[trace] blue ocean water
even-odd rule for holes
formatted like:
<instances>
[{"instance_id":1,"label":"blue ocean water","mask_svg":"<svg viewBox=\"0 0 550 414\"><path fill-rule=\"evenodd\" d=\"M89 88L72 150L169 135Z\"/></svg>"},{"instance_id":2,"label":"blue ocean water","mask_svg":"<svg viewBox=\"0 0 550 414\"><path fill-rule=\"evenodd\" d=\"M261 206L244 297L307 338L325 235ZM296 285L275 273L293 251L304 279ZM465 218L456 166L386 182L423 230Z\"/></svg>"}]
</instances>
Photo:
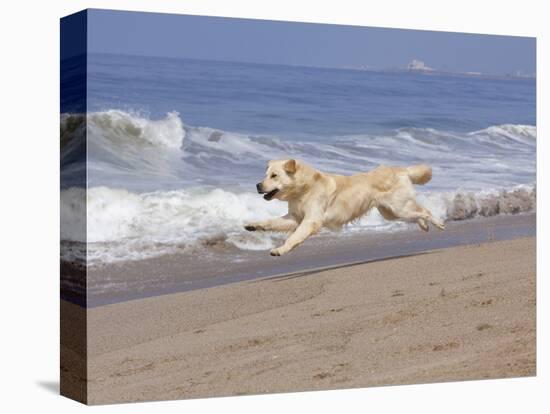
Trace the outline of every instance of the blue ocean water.
<instances>
[{"instance_id":1,"label":"blue ocean water","mask_svg":"<svg viewBox=\"0 0 550 414\"><path fill-rule=\"evenodd\" d=\"M326 171L347 174L366 171L380 165L407 165L424 162L433 166L433 181L419 190L429 208L443 219L448 218L457 194L474 194L472 203L478 203L490 194L507 192L526 185L534 192L536 165L536 80L436 73L370 71L97 54L88 55L88 90L87 137L88 223L92 259L96 242L98 261L137 258L178 249L219 234L241 249L264 249L272 246L271 236L244 234L242 222L284 213L285 205L276 201L268 203L254 193L254 184L261 179L268 159L298 158ZM62 115L62 131L73 133L80 115L69 111ZM75 140L68 140L61 156L69 163L81 150ZM389 229L388 225L377 216L356 224L356 228ZM75 174L68 164L62 174ZM68 204L71 194L68 188L65 194Z\"/></svg>"},{"instance_id":2,"label":"blue ocean water","mask_svg":"<svg viewBox=\"0 0 550 414\"><path fill-rule=\"evenodd\" d=\"M154 118L164 117L168 112L178 111L186 124L246 134L272 135L285 139L304 139L327 142L336 136L380 133L397 128L431 128L448 131L468 132L502 124L535 124L535 83L534 79L500 78L448 75L433 75L410 72L382 72L290 66L91 54L88 63L89 111L99 111L114 108L145 113Z\"/></svg>"}]
</instances>

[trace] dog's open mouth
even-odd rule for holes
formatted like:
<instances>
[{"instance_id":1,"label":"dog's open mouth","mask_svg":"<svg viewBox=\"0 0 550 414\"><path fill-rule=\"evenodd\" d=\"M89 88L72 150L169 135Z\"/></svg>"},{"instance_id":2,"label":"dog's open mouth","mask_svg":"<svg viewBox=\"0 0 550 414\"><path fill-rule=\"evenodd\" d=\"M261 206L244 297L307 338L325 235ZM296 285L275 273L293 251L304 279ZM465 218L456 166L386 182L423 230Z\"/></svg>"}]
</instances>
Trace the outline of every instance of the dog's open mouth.
<instances>
[{"instance_id":1,"label":"dog's open mouth","mask_svg":"<svg viewBox=\"0 0 550 414\"><path fill-rule=\"evenodd\" d=\"M279 189L275 189L265 194L264 195L263 197L264 199L269 201L270 200L279 192Z\"/></svg>"}]
</instances>

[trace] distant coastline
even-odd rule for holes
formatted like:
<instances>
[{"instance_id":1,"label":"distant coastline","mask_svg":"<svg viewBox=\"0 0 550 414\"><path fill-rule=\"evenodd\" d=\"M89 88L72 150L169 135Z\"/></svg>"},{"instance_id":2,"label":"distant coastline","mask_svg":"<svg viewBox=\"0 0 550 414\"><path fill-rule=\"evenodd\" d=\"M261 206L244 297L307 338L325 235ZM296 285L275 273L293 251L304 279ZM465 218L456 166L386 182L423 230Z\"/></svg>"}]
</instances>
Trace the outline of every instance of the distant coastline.
<instances>
[{"instance_id":1,"label":"distant coastline","mask_svg":"<svg viewBox=\"0 0 550 414\"><path fill-rule=\"evenodd\" d=\"M468 71L456 71L432 68L433 67L415 68L409 68L410 63L402 66L379 67L368 65L347 65L337 66L317 65L276 63L254 62L242 60L227 60L184 57L165 56L157 55L141 55L129 53L122 53L116 54L101 52L91 52L90 55L108 57L124 57L142 59L159 59L171 61L217 62L227 64L243 64L257 66L294 67L299 68L311 68L333 70L346 70L361 71L377 73L413 73L449 76L454 76L477 77L492 79L536 79L536 73L525 73L520 70L510 73L499 74L489 73L474 70Z\"/></svg>"},{"instance_id":2,"label":"distant coastline","mask_svg":"<svg viewBox=\"0 0 550 414\"><path fill-rule=\"evenodd\" d=\"M345 66L340 68L341 69L375 72L396 73L414 73L428 75L459 76L498 79L536 79L536 73L525 73L520 70L518 70L512 73L498 74L484 73L480 71L456 71L433 68L427 65L424 61L417 59L413 59L405 66L382 68L375 68L367 65L355 66Z\"/></svg>"}]
</instances>

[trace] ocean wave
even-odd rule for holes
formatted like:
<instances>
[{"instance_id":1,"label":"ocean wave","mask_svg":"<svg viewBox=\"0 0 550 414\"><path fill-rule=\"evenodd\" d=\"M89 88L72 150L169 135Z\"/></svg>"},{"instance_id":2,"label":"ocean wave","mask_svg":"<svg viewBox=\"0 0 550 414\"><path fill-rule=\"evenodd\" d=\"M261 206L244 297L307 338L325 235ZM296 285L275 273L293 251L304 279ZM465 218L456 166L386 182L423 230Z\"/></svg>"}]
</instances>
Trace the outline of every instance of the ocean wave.
<instances>
[{"instance_id":1,"label":"ocean wave","mask_svg":"<svg viewBox=\"0 0 550 414\"><path fill-rule=\"evenodd\" d=\"M119 110L108 110L86 114L62 114L61 119L61 158L63 187L61 197L63 255L73 258L86 253L81 244L88 242L88 263L97 263L139 259L190 249L217 249L266 250L281 242L284 236L274 234L248 233L242 229L243 223L285 214L287 206L277 201L267 203L252 191L264 172L266 163L269 159L299 158L324 171L345 174L367 171L381 164L392 165L431 164L435 176L428 186L418 188L420 201L442 220L459 220L501 214L510 214L534 210L536 196L534 185L521 185L535 180L536 127L527 125L498 125L467 133L410 127L373 134L326 137L307 137L301 140L291 140L284 137L230 132L209 127L186 125L175 111L157 119ZM408 224L386 221L374 210L369 215L346 227L343 233L358 231L391 231L408 228ZM79 171L87 183L70 184Z\"/></svg>"},{"instance_id":2,"label":"ocean wave","mask_svg":"<svg viewBox=\"0 0 550 414\"><path fill-rule=\"evenodd\" d=\"M491 143L499 143L505 140L509 140L531 146L536 146L536 127L531 125L511 124L505 124L488 127L488 128L476 131L470 133L469 136L480 137L489 137Z\"/></svg>"},{"instance_id":3,"label":"ocean wave","mask_svg":"<svg viewBox=\"0 0 550 414\"><path fill-rule=\"evenodd\" d=\"M178 113L170 112L162 119L152 119L118 110L99 111L86 114L61 114L61 171L63 183L74 183L74 177L80 175L87 176L89 183L118 181L121 185L127 182L152 182L170 179L177 181L182 174L180 149L185 136L184 126Z\"/></svg>"},{"instance_id":4,"label":"ocean wave","mask_svg":"<svg viewBox=\"0 0 550 414\"><path fill-rule=\"evenodd\" d=\"M135 147L150 146L158 148L177 149L181 147L185 134L183 124L177 112L168 112L164 118L156 120L138 116L119 110L110 110L103 112L93 112L88 115L88 127L89 131L92 135L96 133L108 139L109 143L124 147L128 146Z\"/></svg>"},{"instance_id":5,"label":"ocean wave","mask_svg":"<svg viewBox=\"0 0 550 414\"><path fill-rule=\"evenodd\" d=\"M343 174L350 174L371 169L381 164L402 165L424 162L431 164L438 179L433 184L439 189L452 189L458 184L467 185L470 190L517 184L532 181L535 169L536 127L527 125L496 125L482 130L465 133L424 128L402 128L384 133L326 137L307 137L301 140L269 135L247 134L185 124L177 112L170 112L158 119L119 110L90 112L86 117L78 114L64 114L61 119L62 165L68 165L78 157L86 156L82 142L87 138L88 183L94 186L120 187L150 191L157 189L173 189L191 185L234 186L250 185L262 174L267 160L293 157L304 160L322 170Z\"/></svg>"},{"instance_id":6,"label":"ocean wave","mask_svg":"<svg viewBox=\"0 0 550 414\"><path fill-rule=\"evenodd\" d=\"M218 249L251 250L268 250L284 240L284 235L272 233L246 232L243 228L244 223L284 215L287 211L286 203L276 201L266 202L255 193L236 193L220 189L193 189L144 193L135 193L127 190L102 187L89 188L87 195L84 189L74 188L62 191L62 238L65 242L65 259L73 259L84 251L78 249L79 243L88 242L88 264L110 263L125 260L138 260L161 255L199 249L206 252ZM515 214L535 210L536 192L534 185L523 185L507 189L476 192L463 191L420 193L417 198L438 218L445 221L460 220L504 214ZM375 209L366 216L344 228L343 233L363 231L395 231L411 228L412 224L385 221Z\"/></svg>"},{"instance_id":7,"label":"ocean wave","mask_svg":"<svg viewBox=\"0 0 550 414\"><path fill-rule=\"evenodd\" d=\"M262 198L252 193L237 194L221 189L207 190L203 189L136 193L123 189L116 189L104 187L94 187L87 191L79 187L61 191L62 205L67 207L62 209L62 239L75 242L89 242L88 259L90 263L109 262L150 257L168 253L191 249L202 246L212 247L222 240L235 246L247 249L270 248L270 239L244 239L242 227L245 221L263 219L284 214L284 205L278 202L266 204ZM87 232L81 230L87 227ZM81 202L85 197L86 203Z\"/></svg>"},{"instance_id":8,"label":"ocean wave","mask_svg":"<svg viewBox=\"0 0 550 414\"><path fill-rule=\"evenodd\" d=\"M86 116L79 113L69 113L61 114L60 124L62 152L75 138L85 138L84 128L90 129L89 133L104 137L111 144L119 146L149 146L180 149L184 136L184 130L182 121L177 112L168 112L164 118L155 120L120 110L111 110L97 112L91 112ZM92 139L97 137L92 134Z\"/></svg>"}]
</instances>

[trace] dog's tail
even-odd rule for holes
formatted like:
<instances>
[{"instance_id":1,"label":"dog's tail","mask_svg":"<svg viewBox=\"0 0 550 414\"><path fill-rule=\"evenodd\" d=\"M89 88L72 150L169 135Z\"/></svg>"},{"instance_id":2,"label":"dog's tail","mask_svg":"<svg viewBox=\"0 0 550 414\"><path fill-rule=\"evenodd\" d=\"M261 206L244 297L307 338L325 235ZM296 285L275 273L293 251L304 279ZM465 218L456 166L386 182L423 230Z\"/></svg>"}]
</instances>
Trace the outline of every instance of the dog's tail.
<instances>
[{"instance_id":1,"label":"dog's tail","mask_svg":"<svg viewBox=\"0 0 550 414\"><path fill-rule=\"evenodd\" d=\"M420 185L425 184L431 180L432 176L432 169L428 165L423 164L411 166L406 168L408 175L410 179L413 184L418 184Z\"/></svg>"}]
</instances>

